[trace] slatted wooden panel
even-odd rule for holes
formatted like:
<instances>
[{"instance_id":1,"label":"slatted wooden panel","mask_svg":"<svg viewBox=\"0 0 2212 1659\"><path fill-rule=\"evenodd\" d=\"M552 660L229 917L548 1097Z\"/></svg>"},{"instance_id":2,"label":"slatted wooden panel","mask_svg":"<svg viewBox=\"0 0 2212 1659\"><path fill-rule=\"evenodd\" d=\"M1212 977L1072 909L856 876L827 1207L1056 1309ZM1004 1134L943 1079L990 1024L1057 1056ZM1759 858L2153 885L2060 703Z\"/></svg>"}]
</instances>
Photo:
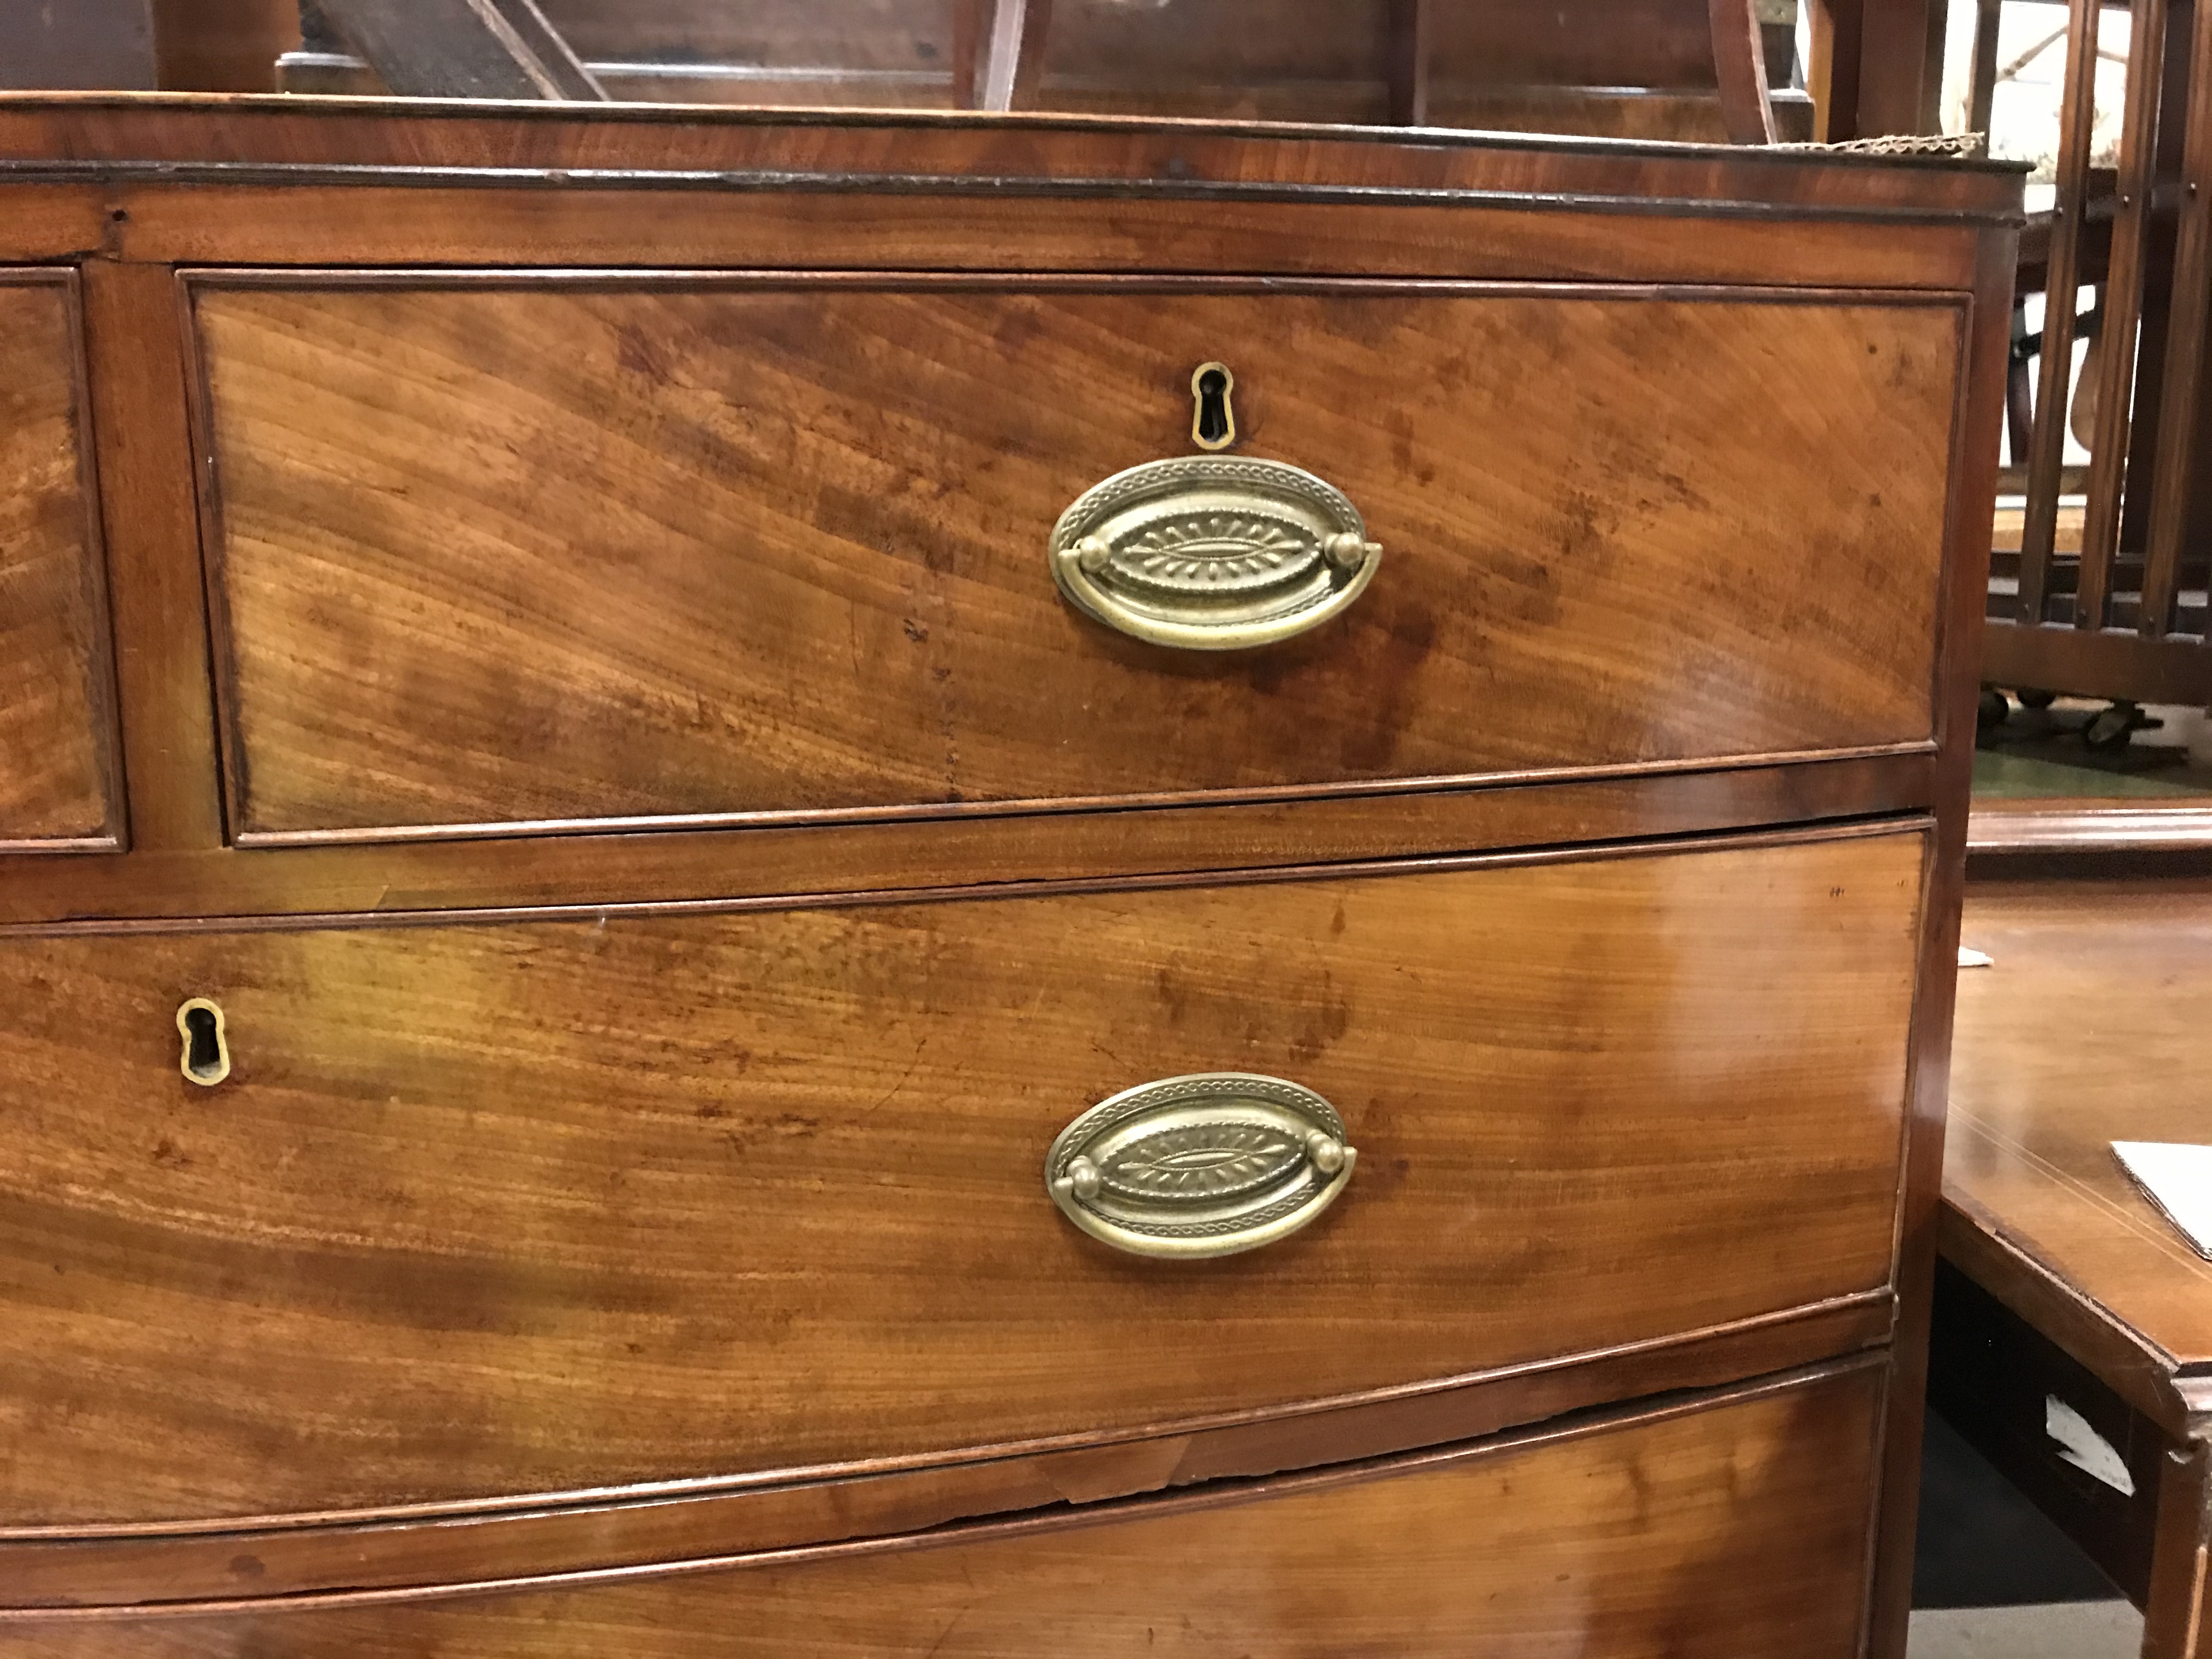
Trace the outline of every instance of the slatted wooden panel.
<instances>
[{"instance_id":1,"label":"slatted wooden panel","mask_svg":"<svg viewBox=\"0 0 2212 1659\"><path fill-rule=\"evenodd\" d=\"M2105 3L2072 0L2055 214L2031 234L2039 253L2022 277L2045 289L2041 362L2031 419L2014 418L2015 442L2026 426L2025 514L2016 562L2002 538L1996 566L2001 579L2017 570L2016 589L1993 591L1984 672L1998 683L2141 701L2200 701L2212 696L2203 588L2212 568L2212 428L2207 416L2208 315L2212 306L2212 7L2172 7L2164 0L2133 0L2118 169L2106 173L2088 167L2095 52ZM2070 411L2068 387L2082 289L2094 287L2101 298L2102 324L2073 399L2087 400L2089 463L2084 477L2062 465ZM1978 48L1973 107L1987 115L1995 66L1994 34L1986 15ZM2061 497L2083 490L2083 506L2062 510Z\"/></svg>"},{"instance_id":2,"label":"slatted wooden panel","mask_svg":"<svg viewBox=\"0 0 2212 1659\"><path fill-rule=\"evenodd\" d=\"M2024 624L2041 623L2055 541L2060 471L2066 434L2082 225L2087 199L2098 33L2102 0L2074 0L2070 13L2057 164L2056 216L2051 231L2040 374L2027 461L2029 488L2019 564L2018 617Z\"/></svg>"}]
</instances>

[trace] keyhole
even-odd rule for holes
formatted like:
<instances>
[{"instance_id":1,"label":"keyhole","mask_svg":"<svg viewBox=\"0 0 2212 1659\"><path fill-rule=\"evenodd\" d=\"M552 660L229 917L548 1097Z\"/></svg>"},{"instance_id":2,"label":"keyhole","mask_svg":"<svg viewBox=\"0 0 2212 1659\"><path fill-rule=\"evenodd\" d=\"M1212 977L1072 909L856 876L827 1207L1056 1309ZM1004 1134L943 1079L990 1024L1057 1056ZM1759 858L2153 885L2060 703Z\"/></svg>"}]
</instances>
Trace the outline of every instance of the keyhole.
<instances>
[{"instance_id":1,"label":"keyhole","mask_svg":"<svg viewBox=\"0 0 2212 1659\"><path fill-rule=\"evenodd\" d=\"M1191 383L1194 403L1193 441L1201 450L1216 451L1228 447L1236 441L1236 428L1231 397L1235 379L1224 365L1217 362L1202 364L1194 373Z\"/></svg>"},{"instance_id":2,"label":"keyhole","mask_svg":"<svg viewBox=\"0 0 2212 1659\"><path fill-rule=\"evenodd\" d=\"M175 1023L184 1040L179 1068L187 1081L210 1087L223 1081L231 1072L222 1012L218 1005L205 998L192 998L179 1007Z\"/></svg>"}]
</instances>

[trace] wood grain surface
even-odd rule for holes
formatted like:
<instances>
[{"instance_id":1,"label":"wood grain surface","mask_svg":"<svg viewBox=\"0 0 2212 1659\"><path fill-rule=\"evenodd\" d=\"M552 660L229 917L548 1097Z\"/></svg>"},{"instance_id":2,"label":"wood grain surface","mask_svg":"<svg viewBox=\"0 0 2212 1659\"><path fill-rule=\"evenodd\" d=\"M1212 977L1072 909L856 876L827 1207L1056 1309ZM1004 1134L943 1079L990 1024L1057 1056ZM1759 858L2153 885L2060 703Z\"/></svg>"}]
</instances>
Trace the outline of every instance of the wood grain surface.
<instances>
[{"instance_id":1,"label":"wood grain surface","mask_svg":"<svg viewBox=\"0 0 2212 1659\"><path fill-rule=\"evenodd\" d=\"M803 811L1208 791L1926 740L1930 732L1936 604L1960 319L1954 307L1528 293L1238 292L1193 285L1153 293L804 283L535 284L511 276L461 286L312 276L238 288L195 280L210 457L234 827L247 838L550 818ZM1076 616L1051 586L1042 544L1060 510L1094 482L1186 446L1191 365L1219 357L1237 373L1242 453L1304 465L1349 493L1388 551L1375 584L1345 617L1289 644L1239 653L1179 653L1130 641Z\"/></svg>"},{"instance_id":2,"label":"wood grain surface","mask_svg":"<svg viewBox=\"0 0 2212 1659\"><path fill-rule=\"evenodd\" d=\"M207 650L205 581L198 555L198 513L187 410L178 404L187 361L173 274L160 267L94 258L83 270L87 343L116 636L125 773L131 793L131 855L100 866L131 868L132 858L222 846L224 834L211 675Z\"/></svg>"},{"instance_id":3,"label":"wood grain surface","mask_svg":"<svg viewBox=\"0 0 2212 1659\"><path fill-rule=\"evenodd\" d=\"M769 1559L725 1571L620 1577L502 1595L187 1616L0 1621L0 1655L9 1659L334 1659L370 1653L401 1659L769 1659L896 1655L957 1659L1264 1654L1277 1659L1428 1652L1660 1659L1696 1651L1746 1659L1848 1659L1858 1653L1881 1370L1862 1368L1717 1403L1327 1474L1098 1510L1072 1526L1066 1516L947 1531L898 1547Z\"/></svg>"},{"instance_id":4,"label":"wood grain surface","mask_svg":"<svg viewBox=\"0 0 2212 1659\"><path fill-rule=\"evenodd\" d=\"M958 1522L1304 1470L1474 1439L1637 1398L1721 1388L1845 1356L1881 1358L1897 1311L1887 1291L1826 1302L1813 1310L1737 1322L1693 1337L1627 1346L1592 1359L1509 1370L1474 1381L1400 1389L1324 1410L1252 1413L1212 1426L1127 1439L993 1448L989 1455L879 1460L829 1476L691 1483L680 1488L601 1489L562 1500L427 1506L340 1517L275 1516L265 1521L0 1531L0 1616L27 1610L269 1598L483 1582L738 1555L920 1531Z\"/></svg>"},{"instance_id":5,"label":"wood grain surface","mask_svg":"<svg viewBox=\"0 0 2212 1659\"><path fill-rule=\"evenodd\" d=\"M585 923L36 940L0 952L15 1060L1 1085L12 1153L0 1177L0 1291L12 1337L0 1358L9 1524L152 1522L525 1493L933 1452L1036 1436L1118 1433L1570 1356L1880 1289L1888 1283L1923 836L1898 831L1612 860L1159 891ZM1343 1111L1362 1160L1350 1192L1319 1224L1273 1248L1210 1263L1149 1263L1109 1251L1060 1219L1040 1176L1046 1144L1083 1107L1133 1083L1203 1069L1256 1070L1305 1082ZM213 1090L180 1078L175 1009L192 995L224 1008L234 1071Z\"/></svg>"},{"instance_id":6,"label":"wood grain surface","mask_svg":"<svg viewBox=\"0 0 2212 1659\"><path fill-rule=\"evenodd\" d=\"M121 826L114 746L113 685L100 555L85 441L86 408L74 273L0 269L0 850L69 850L117 845Z\"/></svg>"},{"instance_id":7,"label":"wood grain surface","mask_svg":"<svg viewBox=\"0 0 2212 1659\"><path fill-rule=\"evenodd\" d=\"M2145 1610L2142 1651L2150 1659L2196 1659L2208 1649L2208 1539L2212 1534L2206 1430L2212 1419L2212 1269L2124 1174L2110 1149L2114 1139L2203 1143L2208 1120L2197 1007L2212 977L2212 885L2199 878L2006 882L1970 892L1963 936L1996 963L1960 974L1952 1135L1943 1188L1943 1340L1930 1400L1964 1424L1984 1452ZM2056 1456L2045 1417L2054 1398L2082 1416L2124 1462L2135 1490L2124 1496Z\"/></svg>"},{"instance_id":8,"label":"wood grain surface","mask_svg":"<svg viewBox=\"0 0 2212 1659\"><path fill-rule=\"evenodd\" d=\"M2081 882L1977 890L1969 896L1962 939L1996 958L1996 966L1960 975L1949 1146L1945 1166L1946 1254L2174 1433L2212 1402L2212 1270L2131 1182L2109 1149L2113 1139L2201 1143L2207 1139L2208 1093L2200 1084L2201 1000L2212 988L2212 884Z\"/></svg>"},{"instance_id":9,"label":"wood grain surface","mask_svg":"<svg viewBox=\"0 0 2212 1659\"><path fill-rule=\"evenodd\" d=\"M1583 208L1610 219L1614 237L1638 253L1654 239L1686 245L1735 241L1737 227L1715 222L1663 228L1667 210L1857 220L1842 237L1809 236L1802 223L1787 233L1815 245L1804 262L1768 262L1762 275L1821 283L1821 261L1850 246L1858 267L1898 273L1915 264L1907 237L1872 236L1866 228L2019 219L2023 169L2019 164L1746 148L1731 149L1603 141L1563 143L1431 128L1409 143L1403 133L1224 121L843 111L834 118L766 109L572 107L305 96L0 96L0 161L46 174L64 159L116 178L147 163L220 164L264 183L257 168L507 169L523 187L564 182L590 195L611 181L651 184L650 174L784 175L785 179L988 181L993 194L1030 179L1133 189L1155 197L1366 191L1501 192ZM837 212L864 234L886 201L856 216L846 199ZM665 182L678 191L699 182L678 176ZM656 250L648 240L621 264Z\"/></svg>"},{"instance_id":10,"label":"wood grain surface","mask_svg":"<svg viewBox=\"0 0 2212 1659\"><path fill-rule=\"evenodd\" d=\"M1940 644L1936 830L1932 841L1913 1025L1896 1271L1899 1309L1882 1452L1883 1485L1868 1647L1869 1659L1904 1659L1909 1644L1932 1282L1938 1251L1940 1195L1969 802L1975 764L1987 531L1996 489L2016 247L2009 233L1987 237L1978 251L1958 432L1951 454Z\"/></svg>"},{"instance_id":11,"label":"wood grain surface","mask_svg":"<svg viewBox=\"0 0 2212 1659\"><path fill-rule=\"evenodd\" d=\"M25 164L0 236L0 258L80 258L94 250L143 264L502 266L526 247L539 268L968 270L988 247L1008 270L1144 276L1174 271L1528 280L1583 279L1662 283L1768 283L1780 271L1801 285L1954 291L1971 285L1978 240L1995 216L1981 210L1919 216L1908 208L1689 202L1672 218L1653 200L1599 198L1581 213L1499 193L1291 187L1224 181L1219 190L1042 179L885 189L858 216L850 203L866 179L737 180L727 190L635 172L526 174L499 188L500 174L458 171L447 180L416 168L118 167ZM222 182L227 211L210 214L204 184ZM1593 182L1631 187L1638 170L1621 168ZM1885 237L1869 237L1865 220L1883 223ZM896 158L909 134L886 147Z\"/></svg>"},{"instance_id":12,"label":"wood grain surface","mask_svg":"<svg viewBox=\"0 0 2212 1659\"><path fill-rule=\"evenodd\" d=\"M1628 769L1626 775L1471 788L1004 817L965 813L898 821L572 834L558 824L524 836L283 847L148 848L138 836L129 855L14 860L0 884L0 935L63 931L198 928L216 916L257 926L263 919L345 915L398 919L554 908L586 916L635 907L786 908L818 897L968 887L1000 890L1041 883L1188 878L1188 872L1250 871L1480 853L1504 858L1561 857L1563 848L1923 811L1932 803L1934 755L1909 752L1704 770ZM213 798L214 765L195 774L172 760L186 785L172 801Z\"/></svg>"}]
</instances>

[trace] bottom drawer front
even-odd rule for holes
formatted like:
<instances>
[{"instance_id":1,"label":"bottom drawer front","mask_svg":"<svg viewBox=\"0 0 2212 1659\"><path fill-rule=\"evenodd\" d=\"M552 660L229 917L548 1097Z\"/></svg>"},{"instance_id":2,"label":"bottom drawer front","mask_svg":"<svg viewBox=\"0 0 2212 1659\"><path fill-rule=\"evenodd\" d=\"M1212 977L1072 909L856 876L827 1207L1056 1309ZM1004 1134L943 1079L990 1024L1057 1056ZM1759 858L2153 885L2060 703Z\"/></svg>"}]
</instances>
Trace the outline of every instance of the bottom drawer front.
<instances>
[{"instance_id":1,"label":"bottom drawer front","mask_svg":"<svg viewBox=\"0 0 2212 1659\"><path fill-rule=\"evenodd\" d=\"M929 1534L927 1542L509 1593L266 1613L0 1626L0 1659L784 1659L927 1654L938 1659L1345 1659L1346 1656L1480 1655L1490 1659L1630 1659L1698 1654L1749 1659L1847 1659L1858 1649L1881 1371L1878 1365L1742 1395L1719 1404L1246 1489Z\"/></svg>"}]
</instances>

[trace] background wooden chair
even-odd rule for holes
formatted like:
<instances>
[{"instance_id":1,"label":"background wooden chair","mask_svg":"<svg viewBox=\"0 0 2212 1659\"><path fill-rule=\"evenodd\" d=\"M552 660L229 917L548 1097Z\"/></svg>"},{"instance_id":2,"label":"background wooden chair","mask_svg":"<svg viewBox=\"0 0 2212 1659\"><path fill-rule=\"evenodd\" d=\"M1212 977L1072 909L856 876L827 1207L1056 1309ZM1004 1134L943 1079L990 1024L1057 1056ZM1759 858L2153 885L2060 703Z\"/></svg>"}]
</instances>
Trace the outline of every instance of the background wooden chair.
<instances>
[{"instance_id":1,"label":"background wooden chair","mask_svg":"<svg viewBox=\"0 0 2212 1659\"><path fill-rule=\"evenodd\" d=\"M2094 60L2103 3L2071 0L2054 208L2033 221L2022 241L2021 291L2047 295L2040 337L2021 341L2010 407L2018 486L2026 496L2016 546L1995 549L1984 649L1984 678L2039 700L2058 691L2112 699L2116 715L2092 736L2124 742L2136 703L2212 702L2212 653L2206 648L2206 585L2212 565L2212 414L2206 407L2207 313L2212 293L2212 9L2133 0L2126 95L2117 168L2090 167ZM1996 56L1996 0L1983 0L1977 46L1972 113L1987 121ZM2069 399L2073 347L2087 325L2096 331L2097 344ZM2070 416L2091 456L2085 473L2063 465ZM2079 539L2061 533L2061 497L2082 495Z\"/></svg>"}]
</instances>

